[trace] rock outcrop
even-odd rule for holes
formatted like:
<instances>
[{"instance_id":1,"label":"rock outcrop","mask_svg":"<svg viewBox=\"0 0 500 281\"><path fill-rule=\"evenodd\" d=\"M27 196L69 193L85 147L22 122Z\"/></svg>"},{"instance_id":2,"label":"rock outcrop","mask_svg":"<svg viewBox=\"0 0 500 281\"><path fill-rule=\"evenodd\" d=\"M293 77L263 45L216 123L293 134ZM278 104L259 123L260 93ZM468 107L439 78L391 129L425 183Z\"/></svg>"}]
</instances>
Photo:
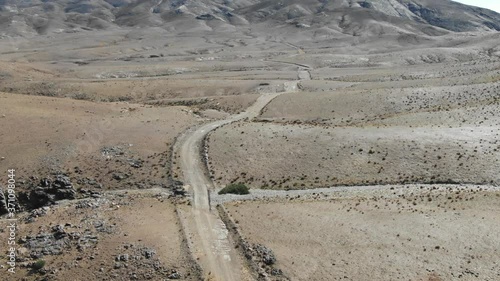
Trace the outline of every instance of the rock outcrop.
<instances>
[{"instance_id":1,"label":"rock outcrop","mask_svg":"<svg viewBox=\"0 0 500 281\"><path fill-rule=\"evenodd\" d=\"M38 185L34 187L31 191L28 196L30 204L32 208L38 208L54 204L56 201L61 200L67 199L71 200L76 198L76 191L73 186L68 176L61 175L57 175L54 180L47 178L42 179Z\"/></svg>"}]
</instances>

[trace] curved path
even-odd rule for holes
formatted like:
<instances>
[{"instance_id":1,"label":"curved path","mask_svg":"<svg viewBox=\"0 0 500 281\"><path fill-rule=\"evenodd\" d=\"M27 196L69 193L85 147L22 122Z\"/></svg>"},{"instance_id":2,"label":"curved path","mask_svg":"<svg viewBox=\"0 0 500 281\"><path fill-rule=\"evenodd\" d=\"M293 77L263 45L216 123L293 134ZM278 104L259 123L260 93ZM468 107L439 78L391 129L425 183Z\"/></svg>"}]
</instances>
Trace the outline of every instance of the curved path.
<instances>
[{"instance_id":1,"label":"curved path","mask_svg":"<svg viewBox=\"0 0 500 281\"><path fill-rule=\"evenodd\" d=\"M190 186L191 191L193 192L193 216L196 229L195 238L197 242L199 252L203 253L199 260L204 272L213 280L224 280L231 281L240 280L241 266L238 261L238 256L230 242L228 236L228 231L216 212L211 212L209 204L209 196L208 191L214 188L213 183L206 173L206 168L201 158L200 152L202 148L203 140L209 132L221 126L247 118L252 119L258 116L261 110L271 101L279 95L297 90L297 81L285 82L285 92L277 93L267 93L260 96L255 103L244 112L231 116L226 119L213 122L204 125L184 137L179 148L180 158L180 166L182 170L185 184Z\"/></svg>"}]
</instances>

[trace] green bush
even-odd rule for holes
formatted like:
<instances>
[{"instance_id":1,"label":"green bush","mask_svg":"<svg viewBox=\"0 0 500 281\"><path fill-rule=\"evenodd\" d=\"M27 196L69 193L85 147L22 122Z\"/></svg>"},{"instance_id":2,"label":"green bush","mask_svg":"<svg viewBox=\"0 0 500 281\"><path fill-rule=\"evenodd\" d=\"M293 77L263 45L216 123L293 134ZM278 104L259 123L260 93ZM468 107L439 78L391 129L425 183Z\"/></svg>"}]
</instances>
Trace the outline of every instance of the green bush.
<instances>
[{"instance_id":1,"label":"green bush","mask_svg":"<svg viewBox=\"0 0 500 281\"><path fill-rule=\"evenodd\" d=\"M33 263L33 268L34 270L38 270L42 269L45 265L46 264L45 260L40 259Z\"/></svg>"},{"instance_id":2,"label":"green bush","mask_svg":"<svg viewBox=\"0 0 500 281\"><path fill-rule=\"evenodd\" d=\"M245 185L241 183L237 183L239 184L230 184L225 187L221 190L220 189L219 194L233 194L242 195L249 194L249 188Z\"/></svg>"}]
</instances>

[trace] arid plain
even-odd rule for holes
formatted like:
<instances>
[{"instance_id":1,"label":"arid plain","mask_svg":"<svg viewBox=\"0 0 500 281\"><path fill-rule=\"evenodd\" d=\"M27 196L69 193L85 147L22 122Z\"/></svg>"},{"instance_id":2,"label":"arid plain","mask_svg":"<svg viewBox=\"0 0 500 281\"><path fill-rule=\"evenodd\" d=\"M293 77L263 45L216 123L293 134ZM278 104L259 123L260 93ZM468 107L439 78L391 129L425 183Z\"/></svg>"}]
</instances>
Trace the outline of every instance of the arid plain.
<instances>
[{"instance_id":1,"label":"arid plain","mask_svg":"<svg viewBox=\"0 0 500 281\"><path fill-rule=\"evenodd\" d=\"M197 25L183 33L152 27L55 34L29 38L5 37L0 42L0 172L15 168L18 200L17 257L18 271L7 280L225 280L219 276L232 276L238 280L500 280L500 221L500 173L500 36L498 32L467 32L432 35L389 33L341 36L317 29L313 35L295 26L264 32L266 26L237 30L212 27L208 32ZM193 176L184 165L191 162L204 168L202 182L211 179L208 193L200 198L190 180ZM242 183L250 187L250 195L220 195L216 192L231 183ZM200 231L200 220L206 215L216 241L209 241ZM211 255L231 258L230 269L210 262ZM183 150L192 139L199 159L187 159ZM0 249L7 249L7 229L2 227ZM35 261L45 260L43 269L34 269ZM2 250L0 258L5 269L6 253Z\"/></svg>"}]
</instances>

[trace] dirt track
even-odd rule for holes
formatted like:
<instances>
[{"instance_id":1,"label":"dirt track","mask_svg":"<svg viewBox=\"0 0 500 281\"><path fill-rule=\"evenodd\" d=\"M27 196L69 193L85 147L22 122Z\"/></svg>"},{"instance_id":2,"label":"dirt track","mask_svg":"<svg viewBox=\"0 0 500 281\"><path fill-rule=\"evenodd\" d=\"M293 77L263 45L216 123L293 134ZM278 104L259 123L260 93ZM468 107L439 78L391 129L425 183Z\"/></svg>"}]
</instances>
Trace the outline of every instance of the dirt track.
<instances>
[{"instance_id":1,"label":"dirt track","mask_svg":"<svg viewBox=\"0 0 500 281\"><path fill-rule=\"evenodd\" d=\"M252 119L259 115L260 111L272 100L276 97L282 94L297 90L297 82L287 82L285 85L286 92L268 94L264 94L258 98L256 102L244 112L237 115L230 116L226 119L213 122L203 126L185 136L181 139L180 154L180 163L183 173L185 184L189 186L194 198L193 203L192 215L195 221L196 229L194 240L197 240L197 245L203 248L202 251L203 255L200 259L200 263L204 270L206 276L215 280L245 280L240 276L242 264L238 263L238 258L228 238L228 232L225 226L219 218L217 213L210 210L209 201L208 190L213 190L213 184L210 178L206 175L204 165L200 158L200 150L203 140L207 133L221 126L247 118Z\"/></svg>"}]
</instances>

